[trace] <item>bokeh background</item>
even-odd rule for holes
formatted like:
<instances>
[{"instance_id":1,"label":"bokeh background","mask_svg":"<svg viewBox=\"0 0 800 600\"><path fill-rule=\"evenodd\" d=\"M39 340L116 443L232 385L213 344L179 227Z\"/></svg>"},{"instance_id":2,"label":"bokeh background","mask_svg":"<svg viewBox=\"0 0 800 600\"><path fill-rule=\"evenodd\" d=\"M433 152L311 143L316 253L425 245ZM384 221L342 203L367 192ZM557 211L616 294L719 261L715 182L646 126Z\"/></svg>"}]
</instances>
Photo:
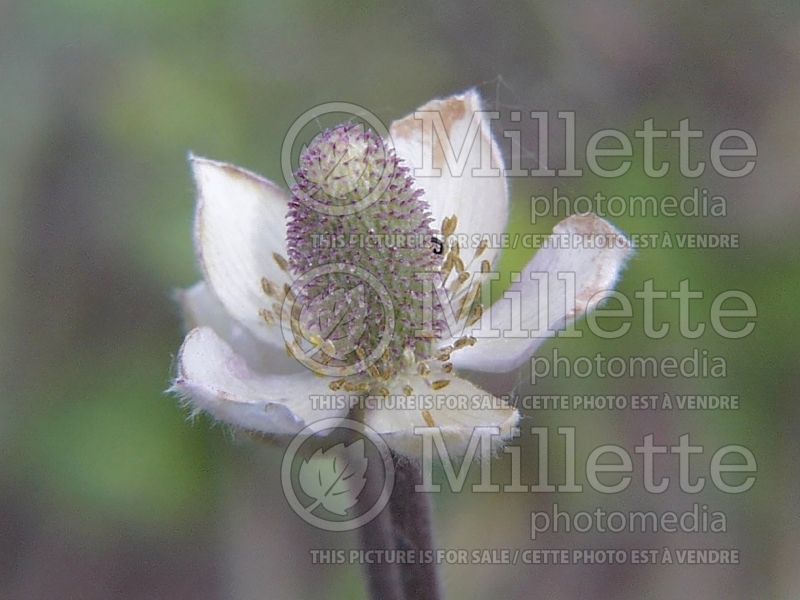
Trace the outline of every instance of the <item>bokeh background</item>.
<instances>
[{"instance_id":1,"label":"bokeh background","mask_svg":"<svg viewBox=\"0 0 800 600\"><path fill-rule=\"evenodd\" d=\"M319 103L338 99L362 104L388 120L405 114L429 99L479 85L490 108L578 112L578 140L605 126L632 132L648 116L667 129L686 116L711 134L730 127L747 129L759 144L758 168L743 180L725 180L710 173L698 181L645 179L638 168L619 180L514 180L514 231L548 232L556 217L531 223L528 198L559 184L570 193L683 194L697 184L728 198L729 216L711 219L616 219L627 232L739 232L740 250L641 250L620 286L630 293L651 277L658 287L673 289L683 277L707 292L702 308L724 289L743 288L758 302L758 328L745 340L729 341L710 334L693 341L679 337L674 306L660 311L674 331L658 343L642 337L638 312L634 333L619 340L550 340L544 353L684 356L697 346L729 361L725 380L543 380L536 393L728 393L742 396L736 412L655 413L542 411L528 416L543 427L578 426L580 457L599 442L634 447L646 432L671 445L683 432L712 449L735 442L750 447L759 461L758 481L752 491L734 498L709 490L694 498L675 492L648 498L633 490L618 497L454 494L435 498L440 543L449 547L529 547L530 511L552 507L684 510L696 501L727 512L729 533L682 536L551 536L538 539L535 547L735 547L742 552L739 566L445 566L443 575L451 598L798 598L798 516L797 299L800 295L799 200L800 11L796 2L618 2L398 3L226 0L164 2L99 0L1 1L0 6L0 496L0 599L218 599L363 598L359 567L311 566L309 548L353 548L354 536L323 534L304 525L289 509L278 486L279 451L249 443L202 419L192 423L165 391L183 330L170 292L197 279L190 236L194 194L186 162L187 151L241 164L280 182L279 153L284 133L298 114ZM505 270L524 264L531 252L519 250L504 257ZM535 131L523 131L525 156L535 158ZM554 140L550 162L558 165L562 147Z\"/></svg>"}]
</instances>

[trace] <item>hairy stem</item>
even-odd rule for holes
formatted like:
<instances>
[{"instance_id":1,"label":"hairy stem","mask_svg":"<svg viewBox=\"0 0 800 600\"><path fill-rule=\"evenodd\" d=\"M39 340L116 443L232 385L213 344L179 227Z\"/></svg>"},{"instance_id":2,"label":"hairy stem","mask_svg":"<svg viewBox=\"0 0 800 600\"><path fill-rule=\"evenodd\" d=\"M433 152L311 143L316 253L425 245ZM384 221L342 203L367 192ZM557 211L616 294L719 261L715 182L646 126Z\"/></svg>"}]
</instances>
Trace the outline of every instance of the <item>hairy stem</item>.
<instances>
[{"instance_id":1,"label":"hairy stem","mask_svg":"<svg viewBox=\"0 0 800 600\"><path fill-rule=\"evenodd\" d=\"M397 547L402 550L413 550L418 558L415 562L401 565L400 570L406 600L441 600L443 596L435 562L430 560L420 560L425 551L434 550L432 527L431 502L426 494L415 491L415 485L421 482L421 472L418 463L394 454L395 474L395 485L389 505Z\"/></svg>"},{"instance_id":2,"label":"hairy stem","mask_svg":"<svg viewBox=\"0 0 800 600\"><path fill-rule=\"evenodd\" d=\"M388 561L373 561L365 564L368 594L370 600L405 600L399 567L396 562ZM362 550L367 551L373 550L390 551L396 548L395 537L391 513L388 507L370 522L362 526L359 531ZM386 476L382 471L383 465L371 460L367 468L365 489L363 494L366 499L374 496Z\"/></svg>"}]
</instances>

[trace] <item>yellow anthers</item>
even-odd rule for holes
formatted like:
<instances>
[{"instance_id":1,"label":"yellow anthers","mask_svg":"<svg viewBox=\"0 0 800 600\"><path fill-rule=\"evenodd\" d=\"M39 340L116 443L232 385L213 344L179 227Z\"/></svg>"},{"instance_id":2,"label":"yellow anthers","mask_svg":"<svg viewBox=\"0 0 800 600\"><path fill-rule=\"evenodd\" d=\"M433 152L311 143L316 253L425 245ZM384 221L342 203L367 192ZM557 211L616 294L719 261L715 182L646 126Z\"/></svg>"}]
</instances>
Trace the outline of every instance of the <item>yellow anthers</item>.
<instances>
[{"instance_id":1,"label":"yellow anthers","mask_svg":"<svg viewBox=\"0 0 800 600\"><path fill-rule=\"evenodd\" d=\"M290 321L291 330L295 337L300 337L305 338L307 337L304 332L302 326L296 317L292 317Z\"/></svg>"},{"instance_id":2,"label":"yellow anthers","mask_svg":"<svg viewBox=\"0 0 800 600\"><path fill-rule=\"evenodd\" d=\"M291 300L295 299L294 298L294 294L292 291L291 287L288 283L284 283L284 284L283 288L285 297Z\"/></svg>"},{"instance_id":3,"label":"yellow anthers","mask_svg":"<svg viewBox=\"0 0 800 600\"><path fill-rule=\"evenodd\" d=\"M379 396L386 397L390 395L390 391L387 387L383 386L379 386L375 391L374 395Z\"/></svg>"},{"instance_id":4,"label":"yellow anthers","mask_svg":"<svg viewBox=\"0 0 800 600\"><path fill-rule=\"evenodd\" d=\"M467 325L471 326L475 324L480 321L483 315L483 307L480 303L474 306L472 313Z\"/></svg>"},{"instance_id":5,"label":"yellow anthers","mask_svg":"<svg viewBox=\"0 0 800 600\"><path fill-rule=\"evenodd\" d=\"M370 375L371 376L376 379L383 379L383 375L382 373L378 368L378 367L373 364L374 365L369 365L367 369Z\"/></svg>"},{"instance_id":6,"label":"yellow anthers","mask_svg":"<svg viewBox=\"0 0 800 600\"><path fill-rule=\"evenodd\" d=\"M288 266L289 268L288 261L284 257L277 253L273 252L272 256L274 260L281 270L288 274L289 273Z\"/></svg>"},{"instance_id":7,"label":"yellow anthers","mask_svg":"<svg viewBox=\"0 0 800 600\"><path fill-rule=\"evenodd\" d=\"M339 391L343 386L346 382L346 380L344 379L340 379L330 382L328 386L330 390L335 391Z\"/></svg>"},{"instance_id":8,"label":"yellow anthers","mask_svg":"<svg viewBox=\"0 0 800 600\"><path fill-rule=\"evenodd\" d=\"M422 410L421 413L423 418L425 422L428 427L436 427L435 422L429 410Z\"/></svg>"},{"instance_id":9,"label":"yellow anthers","mask_svg":"<svg viewBox=\"0 0 800 600\"><path fill-rule=\"evenodd\" d=\"M409 385L407 385L407 384L403 386L403 392L405 396L411 396L414 392L413 388Z\"/></svg>"},{"instance_id":10,"label":"yellow anthers","mask_svg":"<svg viewBox=\"0 0 800 600\"><path fill-rule=\"evenodd\" d=\"M274 283L273 283L263 276L261 280L261 285L262 289L266 296L274 298L278 298L278 291Z\"/></svg>"},{"instance_id":11,"label":"yellow anthers","mask_svg":"<svg viewBox=\"0 0 800 600\"><path fill-rule=\"evenodd\" d=\"M458 318L461 319L464 312L469 308L476 298L480 290L480 283L469 286L465 289L461 298L459 306L459 314Z\"/></svg>"},{"instance_id":12,"label":"yellow anthers","mask_svg":"<svg viewBox=\"0 0 800 600\"><path fill-rule=\"evenodd\" d=\"M467 293L461 300L458 311L456 315L456 320L460 321L464 319L469 310L471 303L470 299L471 293Z\"/></svg>"},{"instance_id":13,"label":"yellow anthers","mask_svg":"<svg viewBox=\"0 0 800 600\"><path fill-rule=\"evenodd\" d=\"M487 248L488 246L488 240L484 238L480 242L474 254L475 259L476 258L480 257ZM483 262L487 262L489 261L485 261Z\"/></svg>"},{"instance_id":14,"label":"yellow anthers","mask_svg":"<svg viewBox=\"0 0 800 600\"><path fill-rule=\"evenodd\" d=\"M484 259L481 263L481 273L489 273L491 270L491 265L490 261Z\"/></svg>"},{"instance_id":15,"label":"yellow anthers","mask_svg":"<svg viewBox=\"0 0 800 600\"><path fill-rule=\"evenodd\" d=\"M347 381L343 385L344 390L348 392L355 393L368 393L370 390L370 385L365 382L354 383Z\"/></svg>"},{"instance_id":16,"label":"yellow anthers","mask_svg":"<svg viewBox=\"0 0 800 600\"><path fill-rule=\"evenodd\" d=\"M454 350L453 346L447 346L440 349L439 350L436 356L436 359L441 362L446 362L450 360L450 356L453 350Z\"/></svg>"},{"instance_id":17,"label":"yellow anthers","mask_svg":"<svg viewBox=\"0 0 800 600\"><path fill-rule=\"evenodd\" d=\"M458 320L465 318L468 313L480 294L483 286L480 284L473 286L467 294L463 298L459 308L458 316Z\"/></svg>"},{"instance_id":18,"label":"yellow anthers","mask_svg":"<svg viewBox=\"0 0 800 600\"><path fill-rule=\"evenodd\" d=\"M443 263L442 268L443 271L448 271L452 269L453 265L453 256L452 254L448 252Z\"/></svg>"},{"instance_id":19,"label":"yellow anthers","mask_svg":"<svg viewBox=\"0 0 800 600\"><path fill-rule=\"evenodd\" d=\"M355 347L355 352L357 356L360 361L363 361L367 359L367 355L365 351L359 346Z\"/></svg>"},{"instance_id":20,"label":"yellow anthers","mask_svg":"<svg viewBox=\"0 0 800 600\"><path fill-rule=\"evenodd\" d=\"M471 275L468 271L464 271L459 274L459 275L455 281L455 285L458 286L462 285L467 281L470 279Z\"/></svg>"},{"instance_id":21,"label":"yellow anthers","mask_svg":"<svg viewBox=\"0 0 800 600\"><path fill-rule=\"evenodd\" d=\"M453 268L453 264L452 255L448 254L445 259L442 268L442 281L446 281L450 275Z\"/></svg>"},{"instance_id":22,"label":"yellow anthers","mask_svg":"<svg viewBox=\"0 0 800 600\"><path fill-rule=\"evenodd\" d=\"M483 285L480 281L476 286L473 287L469 295L470 297L470 304L474 303L481 294Z\"/></svg>"},{"instance_id":23,"label":"yellow anthers","mask_svg":"<svg viewBox=\"0 0 800 600\"><path fill-rule=\"evenodd\" d=\"M469 336L465 336L456 340L454 344L454 349L460 349L469 346L474 346L477 341L475 337Z\"/></svg>"},{"instance_id":24,"label":"yellow anthers","mask_svg":"<svg viewBox=\"0 0 800 600\"><path fill-rule=\"evenodd\" d=\"M421 376L425 376L429 374L430 372L430 368L428 364L424 362L419 362L417 368L418 372Z\"/></svg>"},{"instance_id":25,"label":"yellow anthers","mask_svg":"<svg viewBox=\"0 0 800 600\"><path fill-rule=\"evenodd\" d=\"M453 265L460 276L466 272L465 266L463 260L457 255L453 255Z\"/></svg>"},{"instance_id":26,"label":"yellow anthers","mask_svg":"<svg viewBox=\"0 0 800 600\"><path fill-rule=\"evenodd\" d=\"M451 380L445 379L442 380L436 380L431 383L431 387L435 390L439 390L444 388L448 386Z\"/></svg>"},{"instance_id":27,"label":"yellow anthers","mask_svg":"<svg viewBox=\"0 0 800 600\"><path fill-rule=\"evenodd\" d=\"M441 367L442 371L448 374L452 373L453 371L453 365L451 362L447 362L441 365Z\"/></svg>"},{"instance_id":28,"label":"yellow anthers","mask_svg":"<svg viewBox=\"0 0 800 600\"><path fill-rule=\"evenodd\" d=\"M457 227L458 221L456 214L449 217L445 217L442 222L442 235L446 237L452 235L455 231Z\"/></svg>"},{"instance_id":29,"label":"yellow anthers","mask_svg":"<svg viewBox=\"0 0 800 600\"><path fill-rule=\"evenodd\" d=\"M259 316L269 325L273 325L277 323L275 316L271 311L263 308L259 310Z\"/></svg>"}]
</instances>

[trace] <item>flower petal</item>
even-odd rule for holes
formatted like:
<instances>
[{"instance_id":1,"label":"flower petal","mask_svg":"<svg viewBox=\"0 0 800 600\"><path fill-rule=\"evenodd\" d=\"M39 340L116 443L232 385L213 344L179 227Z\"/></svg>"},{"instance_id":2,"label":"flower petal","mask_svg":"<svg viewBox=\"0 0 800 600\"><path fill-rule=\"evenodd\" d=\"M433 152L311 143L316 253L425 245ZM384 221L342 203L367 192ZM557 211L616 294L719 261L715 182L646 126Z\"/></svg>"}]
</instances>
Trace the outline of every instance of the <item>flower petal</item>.
<instances>
[{"instance_id":1,"label":"flower petal","mask_svg":"<svg viewBox=\"0 0 800 600\"><path fill-rule=\"evenodd\" d=\"M282 294L283 285L291 281L284 262L287 256L286 235L287 194L274 184L252 173L231 165L197 157L190 157L198 192L195 227L195 243L205 278L229 314L245 326L261 340L283 349L284 343L278 324L268 325L259 312L264 309L274 312L273 305L280 299L268 297L262 287L262 278L266 278Z\"/></svg>"},{"instance_id":2,"label":"flower petal","mask_svg":"<svg viewBox=\"0 0 800 600\"><path fill-rule=\"evenodd\" d=\"M502 440L512 436L512 428L516 427L520 417L519 412L504 401L481 389L464 379L451 376L446 387L437 390L418 375L411 375L400 383L394 382L387 398L375 397L375 403L365 411L365 422L380 435L394 451L411 456L419 456L421 452L422 436L414 433L414 427L438 427L449 450L457 454L464 454L475 429L482 427L497 427ZM414 391L410 394L401 388L408 384Z\"/></svg>"},{"instance_id":3,"label":"flower petal","mask_svg":"<svg viewBox=\"0 0 800 600\"><path fill-rule=\"evenodd\" d=\"M187 332L197 327L206 326L212 328L236 353L244 358L250 368L257 372L266 371L275 374L298 372L304 371L302 365L295 359L288 355L285 348L266 344L261 341L239 322L232 318L206 282L200 281L190 288L176 291L175 297L181 308Z\"/></svg>"},{"instance_id":4,"label":"flower petal","mask_svg":"<svg viewBox=\"0 0 800 600\"><path fill-rule=\"evenodd\" d=\"M594 309L614 287L621 271L632 252L630 242L608 222L593 214L571 216L557 224L543 248L538 251L520 275L520 281L513 284L502 298L492 306L488 316L492 330L500 330L500 338L485 337L478 330L472 334L479 339L475 345L455 352L451 357L455 367L481 371L510 371L521 365L551 333ZM547 303L539 305L538 281L530 277L539 272L547 282ZM567 302L567 282L558 278L559 273L566 277L574 274L575 291L574 298ZM515 302L521 312L520 327L513 327L511 294L519 296ZM509 332L515 330L524 332L524 337L513 337Z\"/></svg>"},{"instance_id":5,"label":"flower petal","mask_svg":"<svg viewBox=\"0 0 800 600\"><path fill-rule=\"evenodd\" d=\"M461 256L468 270L479 273L482 260L495 264L499 251L495 244L491 244L473 261L480 237L495 237L505 231L509 212L508 191L501 152L492 135L490 121L483 111L481 98L477 90L472 89L461 94L431 101L404 118L391 124L390 133L398 155L412 166L417 185L425 190L424 198L430 206L434 221L433 226L440 230L444 218L456 215L459 220L455 231L462 245ZM439 175L425 174L432 167L441 171Z\"/></svg>"},{"instance_id":6,"label":"flower petal","mask_svg":"<svg viewBox=\"0 0 800 600\"><path fill-rule=\"evenodd\" d=\"M320 408L313 405L313 395L330 395L328 379L318 377L307 371L290 375L260 375L253 373L242 358L209 327L201 327L191 331L186 338L177 359L177 375L171 390L180 394L194 411L207 413L220 421L252 431L270 434L293 434L312 422L325 418L346 416L348 407Z\"/></svg>"}]
</instances>

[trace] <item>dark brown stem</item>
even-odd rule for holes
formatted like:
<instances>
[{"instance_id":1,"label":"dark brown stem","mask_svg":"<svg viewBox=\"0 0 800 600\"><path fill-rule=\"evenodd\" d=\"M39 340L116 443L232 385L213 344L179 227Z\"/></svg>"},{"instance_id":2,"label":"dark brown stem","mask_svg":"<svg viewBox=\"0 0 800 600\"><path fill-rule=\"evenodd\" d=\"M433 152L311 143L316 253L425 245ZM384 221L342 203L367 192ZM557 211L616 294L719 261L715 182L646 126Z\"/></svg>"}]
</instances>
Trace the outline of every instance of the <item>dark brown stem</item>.
<instances>
[{"instance_id":1,"label":"dark brown stem","mask_svg":"<svg viewBox=\"0 0 800 600\"><path fill-rule=\"evenodd\" d=\"M399 565L394 561L376 560L378 561L367 561L364 566L366 573L368 596L371 600L405 600ZM359 529L362 550L367 551L374 550L391 552L396 546L392 517L388 506L370 522ZM363 494L368 499L381 491L376 489L385 480L386 474L382 472L382 464L378 467L377 461L370 461L366 474L366 487Z\"/></svg>"},{"instance_id":2,"label":"dark brown stem","mask_svg":"<svg viewBox=\"0 0 800 600\"><path fill-rule=\"evenodd\" d=\"M431 504L427 494L415 491L415 485L421 482L421 472L418 463L401 456L394 455L395 481L393 493L389 504L398 550L413 550L417 560L412 563L402 564L400 570L406 600L441 600L443 596L435 562L429 556L425 557L426 551L434 551L432 528Z\"/></svg>"}]
</instances>

